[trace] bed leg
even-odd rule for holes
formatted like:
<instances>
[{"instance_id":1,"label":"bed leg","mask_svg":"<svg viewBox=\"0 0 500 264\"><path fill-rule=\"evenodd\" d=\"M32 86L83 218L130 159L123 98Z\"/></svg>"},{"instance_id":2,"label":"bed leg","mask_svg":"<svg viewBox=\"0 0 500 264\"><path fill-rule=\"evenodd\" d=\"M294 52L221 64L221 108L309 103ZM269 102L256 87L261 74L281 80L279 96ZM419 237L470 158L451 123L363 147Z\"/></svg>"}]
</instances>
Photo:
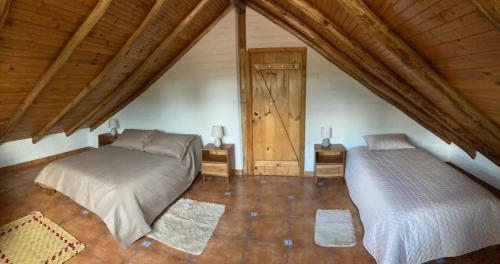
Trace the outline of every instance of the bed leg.
<instances>
[{"instance_id":1,"label":"bed leg","mask_svg":"<svg viewBox=\"0 0 500 264\"><path fill-rule=\"evenodd\" d=\"M44 189L44 191L47 195L51 196L55 194L56 192L56 190L52 189L50 186L39 183L35 183L35 185L43 189Z\"/></svg>"},{"instance_id":2,"label":"bed leg","mask_svg":"<svg viewBox=\"0 0 500 264\"><path fill-rule=\"evenodd\" d=\"M56 192L57 191L53 189L49 189L47 188L46 187L45 192L48 196L53 196Z\"/></svg>"}]
</instances>

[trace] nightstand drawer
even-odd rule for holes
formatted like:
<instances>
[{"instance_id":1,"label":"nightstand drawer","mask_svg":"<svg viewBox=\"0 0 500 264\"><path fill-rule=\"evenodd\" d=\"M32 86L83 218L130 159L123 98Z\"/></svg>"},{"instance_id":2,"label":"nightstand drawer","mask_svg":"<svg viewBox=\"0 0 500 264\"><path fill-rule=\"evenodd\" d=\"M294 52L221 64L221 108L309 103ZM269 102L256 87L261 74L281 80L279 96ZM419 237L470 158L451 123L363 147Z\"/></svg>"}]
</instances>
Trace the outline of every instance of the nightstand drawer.
<instances>
[{"instance_id":1,"label":"nightstand drawer","mask_svg":"<svg viewBox=\"0 0 500 264\"><path fill-rule=\"evenodd\" d=\"M222 176L228 176L228 171L227 164L223 163L216 163L205 162L201 164L203 165L202 166L201 170L203 174L213 175Z\"/></svg>"},{"instance_id":2,"label":"nightstand drawer","mask_svg":"<svg viewBox=\"0 0 500 264\"><path fill-rule=\"evenodd\" d=\"M343 165L339 164L340 165L332 164L316 164L315 172L316 176L343 176Z\"/></svg>"}]
</instances>

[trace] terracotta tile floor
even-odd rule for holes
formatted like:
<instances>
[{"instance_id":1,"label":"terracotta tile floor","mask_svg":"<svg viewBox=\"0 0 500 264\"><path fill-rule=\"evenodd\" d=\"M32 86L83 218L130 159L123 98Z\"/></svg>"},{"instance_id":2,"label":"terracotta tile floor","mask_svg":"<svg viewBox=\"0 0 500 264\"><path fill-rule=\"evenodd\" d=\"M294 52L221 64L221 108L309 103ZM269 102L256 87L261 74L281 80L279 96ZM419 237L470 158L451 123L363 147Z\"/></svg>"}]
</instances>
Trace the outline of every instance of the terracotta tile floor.
<instances>
[{"instance_id":1,"label":"terracotta tile floor","mask_svg":"<svg viewBox=\"0 0 500 264\"><path fill-rule=\"evenodd\" d=\"M31 184L41 167L0 175L0 226L24 216L34 210L38 210L86 244L86 249L67 263L221 263L375 263L373 259L362 245L363 230L357 209L351 201L345 184L334 181L325 181L314 187L310 178L275 177L236 177L229 186L221 179L211 177L203 184L199 179L183 196L191 199L226 204L226 211L202 255L194 256L178 251L153 240L144 238L136 242L126 251L120 250L99 217L91 213L85 214L86 210L59 193L53 196L48 196ZM314 234L315 212L317 208L330 209L341 208L350 209L353 215L358 244L350 248L325 248L314 245ZM458 258L448 258L438 263L499 263L500 251L499 246L487 248ZM291 240L292 246L285 246L284 240ZM142 242L150 242L150 246L144 246Z\"/></svg>"}]
</instances>

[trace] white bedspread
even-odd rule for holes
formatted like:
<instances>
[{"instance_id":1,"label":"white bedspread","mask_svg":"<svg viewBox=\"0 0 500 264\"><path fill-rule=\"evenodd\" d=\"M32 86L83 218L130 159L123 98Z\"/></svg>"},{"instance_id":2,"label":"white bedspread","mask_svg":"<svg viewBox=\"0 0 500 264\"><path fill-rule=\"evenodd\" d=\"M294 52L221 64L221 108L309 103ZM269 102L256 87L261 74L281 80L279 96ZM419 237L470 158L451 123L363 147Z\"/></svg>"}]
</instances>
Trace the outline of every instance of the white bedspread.
<instances>
[{"instance_id":1,"label":"white bedspread","mask_svg":"<svg viewBox=\"0 0 500 264\"><path fill-rule=\"evenodd\" d=\"M358 208L364 228L363 244L378 263L420 263L438 258L462 255L482 248L500 243L500 202L495 196L478 184L448 165L440 161L428 153L420 149L385 151L370 151L365 147L355 147L347 152L346 180L351 198Z\"/></svg>"},{"instance_id":2,"label":"white bedspread","mask_svg":"<svg viewBox=\"0 0 500 264\"><path fill-rule=\"evenodd\" d=\"M55 161L49 164L40 172L35 181L51 187L67 196L84 207L100 216L114 237L122 248L126 249L136 240L150 232L152 222L161 212L181 195L191 184L199 171L200 165L201 140L197 138L192 143L182 161L166 155L155 154L108 145L98 149Z\"/></svg>"}]
</instances>

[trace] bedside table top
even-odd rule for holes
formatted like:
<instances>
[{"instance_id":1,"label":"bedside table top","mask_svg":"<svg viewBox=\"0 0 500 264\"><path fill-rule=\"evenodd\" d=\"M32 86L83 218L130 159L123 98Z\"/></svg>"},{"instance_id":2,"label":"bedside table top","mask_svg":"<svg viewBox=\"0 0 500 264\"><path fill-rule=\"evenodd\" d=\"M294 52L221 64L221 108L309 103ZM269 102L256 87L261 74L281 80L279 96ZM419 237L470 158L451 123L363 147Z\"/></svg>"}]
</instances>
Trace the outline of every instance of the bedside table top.
<instances>
[{"instance_id":1,"label":"bedside table top","mask_svg":"<svg viewBox=\"0 0 500 264\"><path fill-rule=\"evenodd\" d=\"M108 137L118 137L118 134L114 136L113 136L109 133L102 133L104 134L100 134L97 136Z\"/></svg>"},{"instance_id":2,"label":"bedside table top","mask_svg":"<svg viewBox=\"0 0 500 264\"><path fill-rule=\"evenodd\" d=\"M203 150L228 150L234 147L234 144L222 144L222 146L218 148L212 143L208 144L203 147Z\"/></svg>"},{"instance_id":3,"label":"bedside table top","mask_svg":"<svg viewBox=\"0 0 500 264\"><path fill-rule=\"evenodd\" d=\"M341 144L332 144L328 147L324 147L320 144L315 144L314 147L315 152L342 152L346 151L345 147Z\"/></svg>"}]
</instances>

